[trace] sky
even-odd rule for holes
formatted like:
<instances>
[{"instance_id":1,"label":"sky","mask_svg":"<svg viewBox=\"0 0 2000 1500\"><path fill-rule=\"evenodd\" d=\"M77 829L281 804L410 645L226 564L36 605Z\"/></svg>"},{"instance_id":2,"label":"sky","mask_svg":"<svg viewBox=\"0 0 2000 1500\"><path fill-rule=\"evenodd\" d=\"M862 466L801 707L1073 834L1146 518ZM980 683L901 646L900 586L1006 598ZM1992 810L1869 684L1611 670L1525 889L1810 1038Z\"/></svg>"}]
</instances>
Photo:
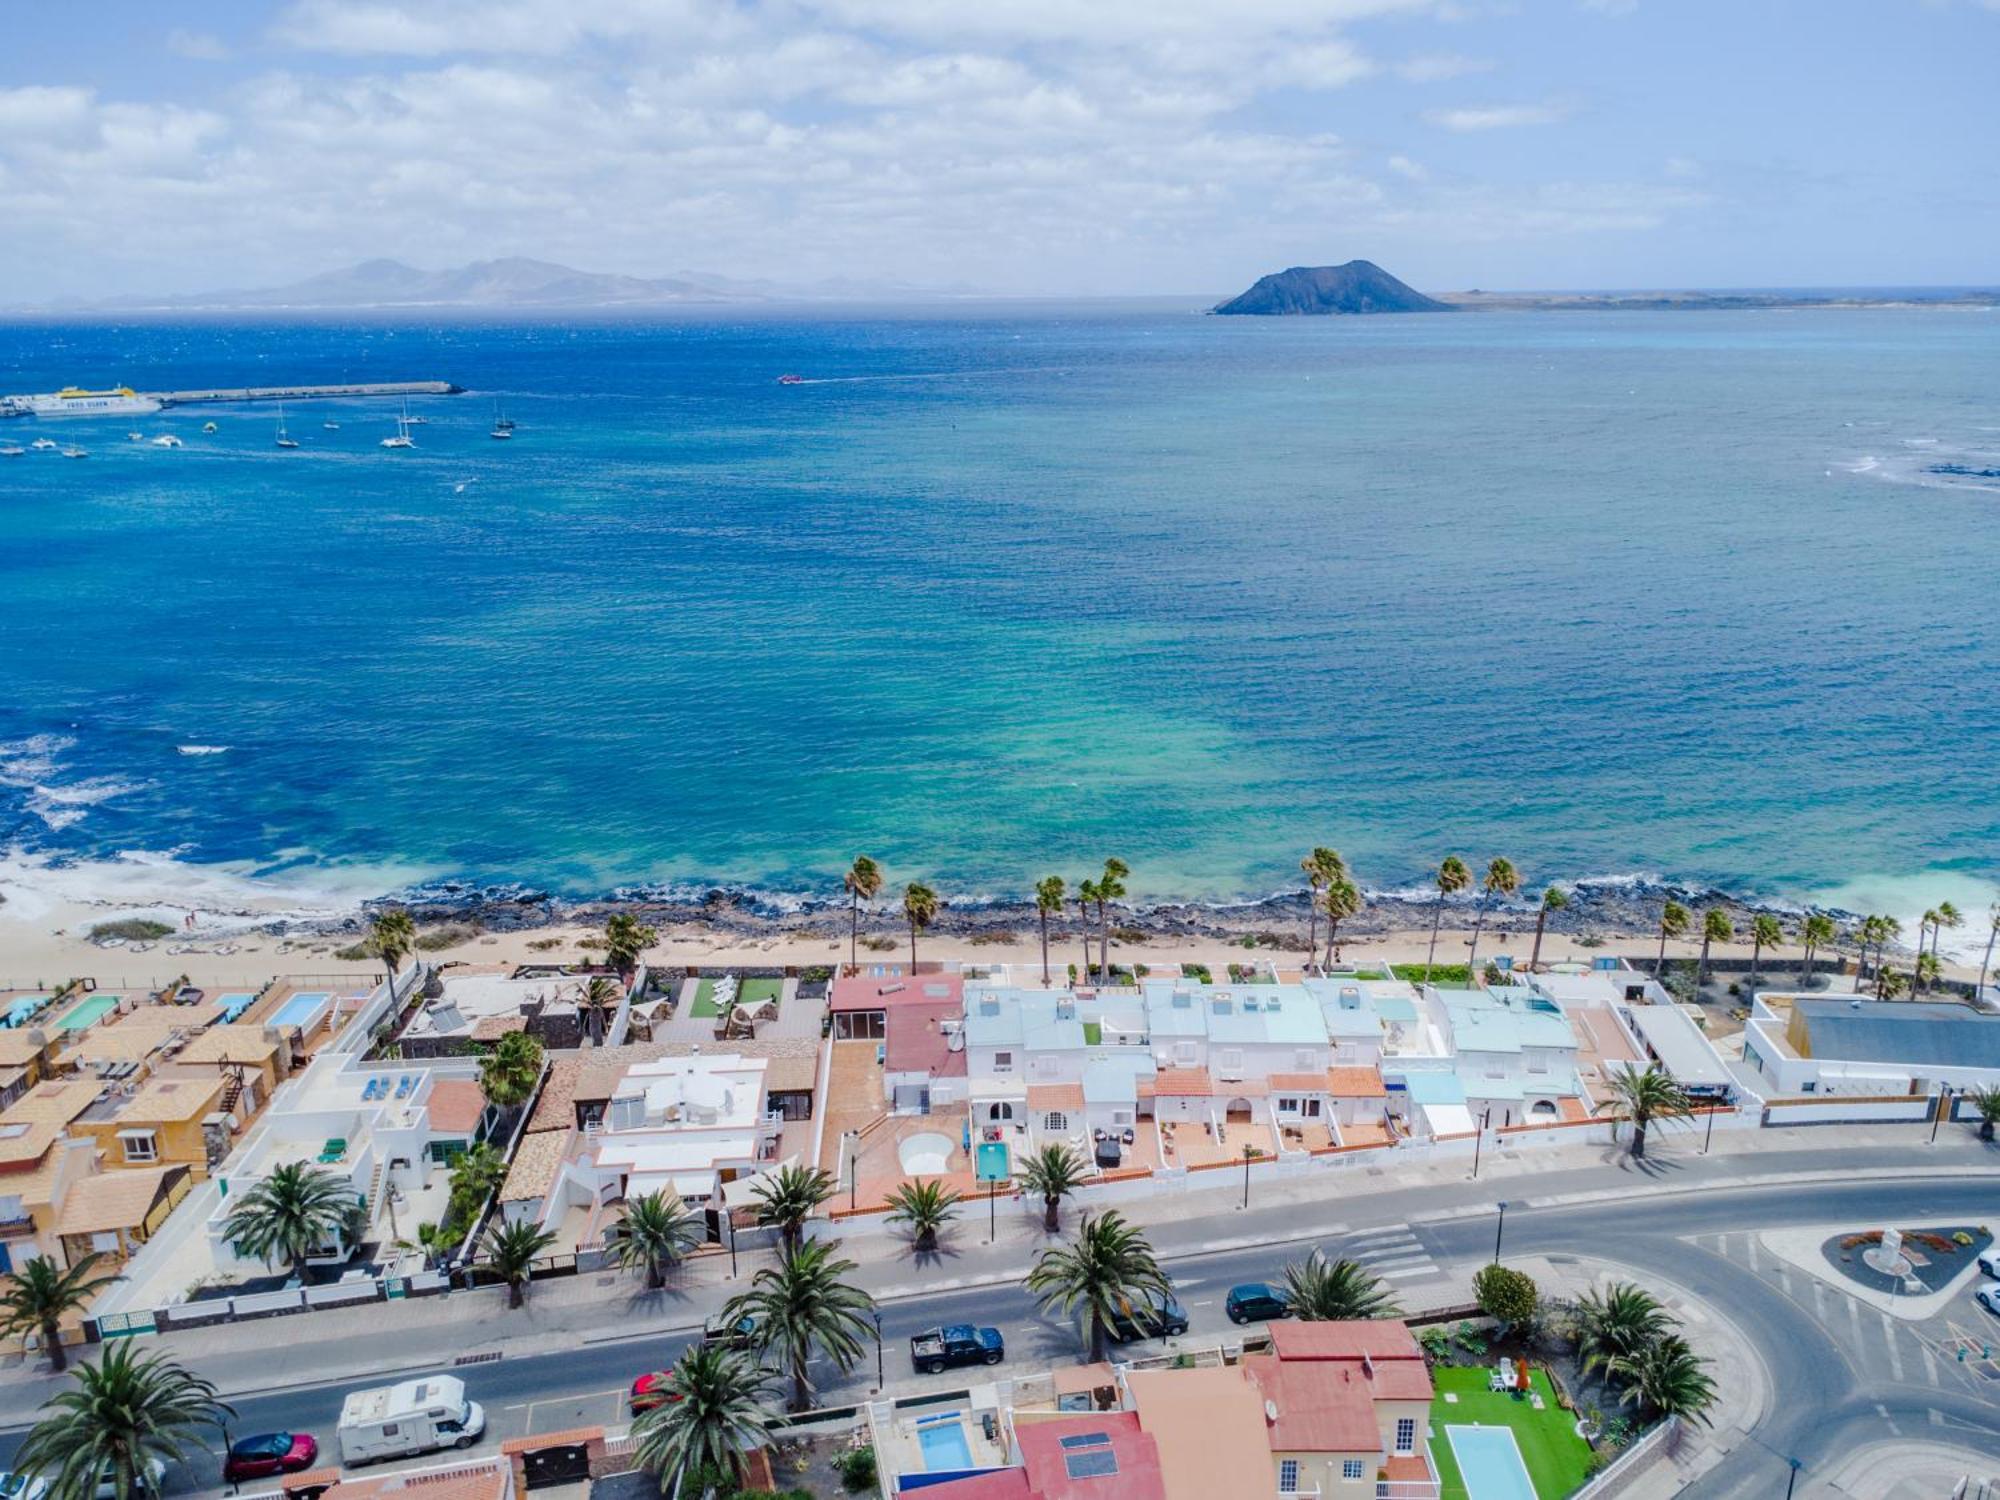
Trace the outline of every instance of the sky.
<instances>
[{"instance_id":1,"label":"sky","mask_svg":"<svg viewBox=\"0 0 2000 1500\"><path fill-rule=\"evenodd\" d=\"M8 4L0 63L0 254L10 301L269 286L378 256L435 268L499 256L530 255L596 271L969 286L1002 295L1228 294L1279 267L1369 258L1423 289L1968 285L2000 282L2000 115L1991 66L2000 53L2000 0L269 0L92 0L88 5Z\"/></svg>"}]
</instances>

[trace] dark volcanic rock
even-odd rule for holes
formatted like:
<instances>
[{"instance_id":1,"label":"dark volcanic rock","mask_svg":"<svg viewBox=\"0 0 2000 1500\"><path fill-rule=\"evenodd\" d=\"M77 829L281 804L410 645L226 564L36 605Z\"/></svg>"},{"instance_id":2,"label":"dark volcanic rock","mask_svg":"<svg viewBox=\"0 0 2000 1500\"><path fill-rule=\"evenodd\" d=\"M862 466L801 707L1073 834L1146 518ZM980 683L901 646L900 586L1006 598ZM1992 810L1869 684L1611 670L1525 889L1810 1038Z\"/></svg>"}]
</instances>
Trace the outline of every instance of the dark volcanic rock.
<instances>
[{"instance_id":1,"label":"dark volcanic rock","mask_svg":"<svg viewBox=\"0 0 2000 1500\"><path fill-rule=\"evenodd\" d=\"M1215 313L1233 315L1323 315L1453 311L1449 305L1423 295L1369 261L1357 260L1331 267L1296 267L1266 276L1241 295L1214 308Z\"/></svg>"}]
</instances>

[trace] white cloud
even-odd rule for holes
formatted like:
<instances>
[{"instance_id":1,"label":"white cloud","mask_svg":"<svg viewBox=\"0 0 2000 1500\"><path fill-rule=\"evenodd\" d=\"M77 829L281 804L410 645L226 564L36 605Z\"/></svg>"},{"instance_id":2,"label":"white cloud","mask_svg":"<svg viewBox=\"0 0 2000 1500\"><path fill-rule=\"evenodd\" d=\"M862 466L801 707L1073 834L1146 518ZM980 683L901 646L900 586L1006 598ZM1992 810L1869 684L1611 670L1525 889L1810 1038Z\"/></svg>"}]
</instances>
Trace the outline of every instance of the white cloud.
<instances>
[{"instance_id":1,"label":"white cloud","mask_svg":"<svg viewBox=\"0 0 2000 1500\"><path fill-rule=\"evenodd\" d=\"M1491 71L1495 65L1491 60L1475 58L1454 54L1427 54L1409 58L1396 65L1394 70L1398 76L1409 82L1418 83L1436 82Z\"/></svg>"},{"instance_id":2,"label":"white cloud","mask_svg":"<svg viewBox=\"0 0 2000 1500\"><path fill-rule=\"evenodd\" d=\"M1544 103L1537 104L1501 105L1426 110L1422 118L1429 124L1455 132L1473 132L1555 124L1567 118L1572 111L1565 105Z\"/></svg>"},{"instance_id":3,"label":"white cloud","mask_svg":"<svg viewBox=\"0 0 2000 1500\"><path fill-rule=\"evenodd\" d=\"M1387 163L1391 171L1408 180L1418 182L1426 181L1429 176L1428 170L1420 163L1404 155L1398 154L1389 157Z\"/></svg>"},{"instance_id":4,"label":"white cloud","mask_svg":"<svg viewBox=\"0 0 2000 1500\"><path fill-rule=\"evenodd\" d=\"M222 39L211 34L176 28L169 33L166 43L168 49L174 56L197 61L221 61L229 59L230 51Z\"/></svg>"}]
</instances>

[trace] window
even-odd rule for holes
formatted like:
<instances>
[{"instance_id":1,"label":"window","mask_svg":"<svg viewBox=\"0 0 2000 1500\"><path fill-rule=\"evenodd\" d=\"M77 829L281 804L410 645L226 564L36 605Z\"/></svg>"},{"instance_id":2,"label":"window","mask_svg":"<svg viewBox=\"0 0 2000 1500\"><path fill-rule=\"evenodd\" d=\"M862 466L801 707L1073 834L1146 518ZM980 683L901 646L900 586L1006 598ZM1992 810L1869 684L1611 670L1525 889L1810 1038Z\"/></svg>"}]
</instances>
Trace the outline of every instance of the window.
<instances>
[{"instance_id":1,"label":"window","mask_svg":"<svg viewBox=\"0 0 2000 1500\"><path fill-rule=\"evenodd\" d=\"M1358 1459L1347 1459L1342 1462L1342 1478L1346 1480L1358 1480L1364 1477L1365 1469L1365 1461Z\"/></svg>"},{"instance_id":2,"label":"window","mask_svg":"<svg viewBox=\"0 0 2000 1500\"><path fill-rule=\"evenodd\" d=\"M1062 1111L1049 1111L1044 1115L1043 1130L1053 1133L1059 1133L1067 1131L1068 1127L1066 1116Z\"/></svg>"},{"instance_id":3,"label":"window","mask_svg":"<svg viewBox=\"0 0 2000 1500\"><path fill-rule=\"evenodd\" d=\"M1113 1124L1119 1126L1128 1126L1134 1124L1134 1116L1132 1111L1126 1110L1116 1110L1113 1114Z\"/></svg>"},{"instance_id":4,"label":"window","mask_svg":"<svg viewBox=\"0 0 2000 1500\"><path fill-rule=\"evenodd\" d=\"M1319 1118L1321 1114L1321 1100L1316 1097L1305 1099L1303 1113L1306 1118Z\"/></svg>"},{"instance_id":5,"label":"window","mask_svg":"<svg viewBox=\"0 0 2000 1500\"><path fill-rule=\"evenodd\" d=\"M1397 1420L1395 1435L1395 1445L1397 1454L1408 1454L1414 1452L1416 1432L1416 1423L1414 1418L1404 1417Z\"/></svg>"},{"instance_id":6,"label":"window","mask_svg":"<svg viewBox=\"0 0 2000 1500\"><path fill-rule=\"evenodd\" d=\"M1191 1041L1180 1041L1175 1043L1174 1054L1176 1064L1183 1067L1192 1066L1196 1063L1198 1055L1197 1044Z\"/></svg>"},{"instance_id":7,"label":"window","mask_svg":"<svg viewBox=\"0 0 2000 1500\"><path fill-rule=\"evenodd\" d=\"M1543 1053L1534 1053L1529 1055L1527 1069L1529 1073L1546 1075L1549 1071L1549 1061L1547 1055Z\"/></svg>"},{"instance_id":8,"label":"window","mask_svg":"<svg viewBox=\"0 0 2000 1500\"><path fill-rule=\"evenodd\" d=\"M1296 1114L1300 1112L1300 1102L1298 1098L1290 1096L1280 1096L1277 1101L1277 1107L1280 1113L1287 1114Z\"/></svg>"},{"instance_id":9,"label":"window","mask_svg":"<svg viewBox=\"0 0 2000 1500\"><path fill-rule=\"evenodd\" d=\"M1278 1488L1281 1493L1292 1494L1298 1492L1299 1474L1299 1462L1294 1459L1282 1459L1279 1464L1279 1479Z\"/></svg>"},{"instance_id":10,"label":"window","mask_svg":"<svg viewBox=\"0 0 2000 1500\"><path fill-rule=\"evenodd\" d=\"M116 1231L92 1233L91 1238L91 1247L94 1252L110 1255L117 1255L121 1249L120 1238Z\"/></svg>"},{"instance_id":11,"label":"window","mask_svg":"<svg viewBox=\"0 0 2000 1500\"><path fill-rule=\"evenodd\" d=\"M995 1072L1012 1072L1014 1067L1014 1054L1010 1051L995 1051L993 1065Z\"/></svg>"},{"instance_id":12,"label":"window","mask_svg":"<svg viewBox=\"0 0 2000 1500\"><path fill-rule=\"evenodd\" d=\"M1218 1068L1226 1075L1240 1075L1243 1068L1243 1052L1236 1048L1220 1049L1217 1055Z\"/></svg>"},{"instance_id":13,"label":"window","mask_svg":"<svg viewBox=\"0 0 2000 1500\"><path fill-rule=\"evenodd\" d=\"M1033 1061L1033 1067L1037 1075L1045 1077L1055 1075L1059 1071L1061 1059L1047 1054L1036 1057Z\"/></svg>"},{"instance_id":14,"label":"window","mask_svg":"<svg viewBox=\"0 0 2000 1500\"><path fill-rule=\"evenodd\" d=\"M153 1162L158 1158L154 1132L150 1130L132 1130L118 1133L124 1149L125 1160L132 1163Z\"/></svg>"}]
</instances>

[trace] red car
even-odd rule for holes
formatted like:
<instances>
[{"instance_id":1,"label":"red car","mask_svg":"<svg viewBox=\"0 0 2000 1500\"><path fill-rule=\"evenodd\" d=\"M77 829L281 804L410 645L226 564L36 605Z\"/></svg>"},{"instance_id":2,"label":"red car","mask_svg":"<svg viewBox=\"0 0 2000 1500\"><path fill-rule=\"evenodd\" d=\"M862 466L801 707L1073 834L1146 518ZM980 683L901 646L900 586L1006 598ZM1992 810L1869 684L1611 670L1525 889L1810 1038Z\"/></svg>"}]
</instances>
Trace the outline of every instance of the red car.
<instances>
[{"instance_id":1,"label":"red car","mask_svg":"<svg viewBox=\"0 0 2000 1500\"><path fill-rule=\"evenodd\" d=\"M246 1437L231 1445L223 1465L223 1478L230 1483L311 1469L318 1460L319 1447L312 1435L280 1432Z\"/></svg>"},{"instance_id":2,"label":"red car","mask_svg":"<svg viewBox=\"0 0 2000 1500\"><path fill-rule=\"evenodd\" d=\"M633 1381L629 1396L630 1411L635 1415L650 1411L670 1402L677 1402L682 1399L680 1394L669 1389L671 1372L661 1371L641 1375Z\"/></svg>"}]
</instances>

